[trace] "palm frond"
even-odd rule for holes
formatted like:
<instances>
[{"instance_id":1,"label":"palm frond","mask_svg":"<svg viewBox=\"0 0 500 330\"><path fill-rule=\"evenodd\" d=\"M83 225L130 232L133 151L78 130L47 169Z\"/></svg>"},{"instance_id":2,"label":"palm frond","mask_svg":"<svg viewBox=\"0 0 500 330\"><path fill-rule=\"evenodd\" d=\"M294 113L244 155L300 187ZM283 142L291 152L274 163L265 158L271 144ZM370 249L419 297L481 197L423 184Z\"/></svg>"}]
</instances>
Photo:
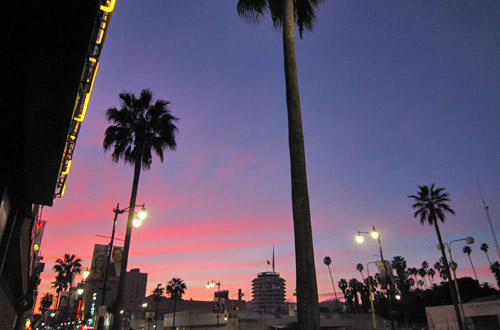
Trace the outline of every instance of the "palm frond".
<instances>
[{"instance_id":1,"label":"palm frond","mask_svg":"<svg viewBox=\"0 0 500 330\"><path fill-rule=\"evenodd\" d=\"M237 12L239 16L243 18L252 23L258 23L268 9L269 7L268 0L239 0L237 6Z\"/></svg>"}]
</instances>

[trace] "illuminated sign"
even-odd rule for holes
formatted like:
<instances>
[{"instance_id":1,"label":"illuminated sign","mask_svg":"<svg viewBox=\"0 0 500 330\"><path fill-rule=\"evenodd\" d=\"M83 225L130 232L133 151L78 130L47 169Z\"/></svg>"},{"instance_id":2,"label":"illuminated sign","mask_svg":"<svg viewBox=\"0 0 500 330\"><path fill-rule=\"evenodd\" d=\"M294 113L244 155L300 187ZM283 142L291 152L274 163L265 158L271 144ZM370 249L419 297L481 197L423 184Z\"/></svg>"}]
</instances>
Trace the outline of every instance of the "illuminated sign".
<instances>
[{"instance_id":1,"label":"illuminated sign","mask_svg":"<svg viewBox=\"0 0 500 330\"><path fill-rule=\"evenodd\" d=\"M106 5L101 5L99 9L105 12L112 12L114 9L114 5L115 7L116 0L107 0L106 3Z\"/></svg>"},{"instance_id":2,"label":"illuminated sign","mask_svg":"<svg viewBox=\"0 0 500 330\"><path fill-rule=\"evenodd\" d=\"M110 18L116 4L116 0L106 0L101 2L99 15L96 22L90 43L88 51L88 57L83 69L77 96L74 106L73 113L73 119L70 124L69 130L59 171L59 174L55 189L54 198L60 198L64 195L66 183L66 179L70 169L75 145L80 128L80 123L84 120L97 71L99 64L99 58L109 23Z\"/></svg>"}]
</instances>

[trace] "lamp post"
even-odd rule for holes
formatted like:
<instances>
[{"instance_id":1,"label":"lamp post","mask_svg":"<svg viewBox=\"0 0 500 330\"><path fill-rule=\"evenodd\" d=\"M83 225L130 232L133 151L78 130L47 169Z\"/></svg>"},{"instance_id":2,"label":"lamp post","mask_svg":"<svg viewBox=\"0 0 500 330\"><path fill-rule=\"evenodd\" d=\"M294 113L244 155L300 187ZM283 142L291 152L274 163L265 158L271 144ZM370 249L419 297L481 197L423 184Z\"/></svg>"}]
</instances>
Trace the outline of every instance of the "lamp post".
<instances>
[{"instance_id":1,"label":"lamp post","mask_svg":"<svg viewBox=\"0 0 500 330\"><path fill-rule=\"evenodd\" d=\"M392 312L392 292L391 287L390 278L386 264L383 255L380 232L376 230L375 226L372 226L372 231L368 232L362 232L358 230L358 234L355 238L356 242L360 244L364 242L364 237L360 234L369 234L373 239L377 239L379 247L380 254L381 260L383 266L384 274L385 272L383 279L387 286L388 304L388 311L391 323L391 329L393 330L395 329L393 317Z\"/></svg>"},{"instance_id":2,"label":"lamp post","mask_svg":"<svg viewBox=\"0 0 500 330\"><path fill-rule=\"evenodd\" d=\"M457 295L457 298L459 306L460 316L462 323L466 326L462 303L458 284L456 276L456 267L455 267L452 255L452 243L460 241L464 241L469 245L474 243L474 238L470 236L468 236L468 237L460 239L453 240L448 243L444 242L443 244L446 245L447 248L450 256L450 260L453 277L454 282ZM437 249L441 251L441 249L438 243ZM446 268L449 265L445 265Z\"/></svg>"},{"instance_id":3,"label":"lamp post","mask_svg":"<svg viewBox=\"0 0 500 330\"><path fill-rule=\"evenodd\" d=\"M107 286L109 269L112 252L115 233L116 223L119 215L124 213L130 209L129 207L122 209L119 208L119 203L117 203L116 207L113 209L114 215L112 231L111 237L106 257L106 263L103 283L101 303L101 307L105 306L105 302L106 292L108 290ZM134 226L138 228L147 215L145 208L145 204L141 205L135 205L135 207L141 207L141 211L137 213L138 218L134 219L133 222ZM100 312L99 314L98 325L97 329L100 330L104 329L104 315ZM126 275L120 272L120 277Z\"/></svg>"},{"instance_id":4,"label":"lamp post","mask_svg":"<svg viewBox=\"0 0 500 330\"><path fill-rule=\"evenodd\" d=\"M218 288L217 291L218 293L220 290L220 285L221 285L220 281L214 282L213 280L208 282L207 281L206 288L208 289L213 288L216 284ZM219 328L219 317L220 304L219 297L217 297L216 307L217 305L216 311L217 315L216 316L216 328ZM214 292L214 303L216 298Z\"/></svg>"},{"instance_id":5,"label":"lamp post","mask_svg":"<svg viewBox=\"0 0 500 330\"><path fill-rule=\"evenodd\" d=\"M371 282L369 271L369 264L376 264L376 262L368 262L366 266L367 274L367 280L369 293L370 305L371 305L372 317L373 329L376 329L376 320L374 306L373 299L373 295L372 291Z\"/></svg>"}]
</instances>

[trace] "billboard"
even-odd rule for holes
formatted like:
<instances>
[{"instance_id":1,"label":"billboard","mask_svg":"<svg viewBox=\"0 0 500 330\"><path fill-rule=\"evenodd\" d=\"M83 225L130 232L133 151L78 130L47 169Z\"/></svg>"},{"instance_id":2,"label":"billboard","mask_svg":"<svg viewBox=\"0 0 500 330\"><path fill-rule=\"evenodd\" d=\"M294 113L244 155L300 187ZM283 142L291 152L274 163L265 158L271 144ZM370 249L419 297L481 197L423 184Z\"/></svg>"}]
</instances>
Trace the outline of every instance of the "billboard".
<instances>
[{"instance_id":1,"label":"billboard","mask_svg":"<svg viewBox=\"0 0 500 330\"><path fill-rule=\"evenodd\" d=\"M107 257L108 245L95 244L94 249L90 273L86 281L103 281L106 267ZM113 281L118 281L120 274L121 267L121 263L123 256L123 247L113 246L113 248L109 266L108 269L108 280Z\"/></svg>"}]
</instances>

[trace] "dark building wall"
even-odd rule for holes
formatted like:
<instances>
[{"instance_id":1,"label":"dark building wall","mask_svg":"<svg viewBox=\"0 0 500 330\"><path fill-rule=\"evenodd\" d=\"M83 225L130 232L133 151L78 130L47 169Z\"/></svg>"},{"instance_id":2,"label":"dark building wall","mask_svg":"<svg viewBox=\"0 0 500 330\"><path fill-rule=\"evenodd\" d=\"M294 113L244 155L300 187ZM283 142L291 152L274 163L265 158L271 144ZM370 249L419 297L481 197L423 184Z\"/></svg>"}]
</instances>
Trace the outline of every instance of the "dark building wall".
<instances>
[{"instance_id":1,"label":"dark building wall","mask_svg":"<svg viewBox=\"0 0 500 330\"><path fill-rule=\"evenodd\" d=\"M76 1L53 0L49 1L1 1L0 10L3 14L1 22L3 49L0 55L3 65L1 70L2 94L0 129L0 296L0 329L12 329L13 324L20 328L20 322L16 322L30 306L37 280L29 277L30 273L32 240L31 233L38 205L52 205L57 180L76 97L100 1L96 0Z\"/></svg>"}]
</instances>

